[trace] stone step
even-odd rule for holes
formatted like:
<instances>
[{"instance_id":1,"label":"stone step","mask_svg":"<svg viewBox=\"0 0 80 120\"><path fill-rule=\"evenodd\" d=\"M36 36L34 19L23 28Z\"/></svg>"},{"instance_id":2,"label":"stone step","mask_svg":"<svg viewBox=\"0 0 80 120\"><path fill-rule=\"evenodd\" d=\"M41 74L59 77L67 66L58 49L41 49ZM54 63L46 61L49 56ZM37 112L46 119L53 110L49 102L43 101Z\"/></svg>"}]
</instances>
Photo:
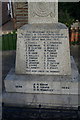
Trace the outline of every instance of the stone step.
<instances>
[{"instance_id":1,"label":"stone step","mask_svg":"<svg viewBox=\"0 0 80 120\"><path fill-rule=\"evenodd\" d=\"M32 93L53 94L78 94L78 85L80 84L79 77L78 79L79 75L78 70L74 61L73 57L71 57L71 64L72 70L72 74L70 77L69 75L65 76L45 75L16 75L14 69L11 70L7 76L4 81L5 83L5 90L8 92L15 92L28 93Z\"/></svg>"}]
</instances>

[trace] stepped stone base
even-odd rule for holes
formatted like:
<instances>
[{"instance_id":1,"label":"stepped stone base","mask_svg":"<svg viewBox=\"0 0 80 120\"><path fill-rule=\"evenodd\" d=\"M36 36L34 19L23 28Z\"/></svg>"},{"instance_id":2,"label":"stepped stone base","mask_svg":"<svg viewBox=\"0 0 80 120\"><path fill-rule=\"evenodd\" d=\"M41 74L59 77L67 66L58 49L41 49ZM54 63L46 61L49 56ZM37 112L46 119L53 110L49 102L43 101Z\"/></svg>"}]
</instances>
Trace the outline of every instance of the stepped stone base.
<instances>
[{"instance_id":1,"label":"stepped stone base","mask_svg":"<svg viewBox=\"0 0 80 120\"><path fill-rule=\"evenodd\" d=\"M7 104L8 105L15 106L19 106L26 107L24 106L35 107L39 107L40 104L42 108L50 108L57 107L61 107L72 108L70 107L78 108L79 104L78 101L78 97L80 96L76 95L72 95L70 94L64 95L60 94L62 95L52 94L32 94L26 93L28 94L22 93L12 93L4 92L3 95L3 103Z\"/></svg>"},{"instance_id":2,"label":"stepped stone base","mask_svg":"<svg viewBox=\"0 0 80 120\"><path fill-rule=\"evenodd\" d=\"M16 92L31 93L38 93L53 94L78 94L78 74L79 76L78 70L74 61L72 57L71 58L72 74L71 76L67 75L69 76L62 76L46 75L16 75L13 68L12 70L11 70L7 76L5 80L5 88L7 92Z\"/></svg>"},{"instance_id":3,"label":"stepped stone base","mask_svg":"<svg viewBox=\"0 0 80 120\"><path fill-rule=\"evenodd\" d=\"M77 68L74 60L72 56L71 59L71 63L72 75L70 76L59 76L45 75L47 76L41 75L16 75L14 71L14 69L13 68L7 76L5 80L5 90L6 90L3 94L3 102L7 104L17 105L22 106L29 105L34 106L36 107L40 105L44 107L52 107L56 106L69 107L76 107L80 106L78 104L79 91L78 87L80 83L79 79L79 75L78 70Z\"/></svg>"}]
</instances>

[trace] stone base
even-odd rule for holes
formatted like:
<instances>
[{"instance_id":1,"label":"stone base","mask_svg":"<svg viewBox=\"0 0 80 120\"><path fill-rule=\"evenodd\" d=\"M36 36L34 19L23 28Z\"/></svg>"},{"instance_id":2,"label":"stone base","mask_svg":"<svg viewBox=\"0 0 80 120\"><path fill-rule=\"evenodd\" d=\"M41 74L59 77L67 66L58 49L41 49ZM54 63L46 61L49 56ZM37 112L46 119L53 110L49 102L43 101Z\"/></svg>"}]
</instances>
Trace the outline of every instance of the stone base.
<instances>
[{"instance_id":1,"label":"stone base","mask_svg":"<svg viewBox=\"0 0 80 120\"><path fill-rule=\"evenodd\" d=\"M78 104L78 97L80 96L76 95L69 95L71 94L63 95L62 94L60 95L54 94L56 95L52 94L30 94L26 93L28 94L22 93L12 93L4 92L3 95L3 103L9 105L14 106L18 106L27 107L25 106L34 107L39 107L40 104L42 108L48 108L61 107L65 107L70 108L75 107L76 109L79 105Z\"/></svg>"},{"instance_id":2,"label":"stone base","mask_svg":"<svg viewBox=\"0 0 80 120\"><path fill-rule=\"evenodd\" d=\"M7 76L4 82L5 82L5 90L8 92L16 92L31 93L38 93L53 94L78 94L78 74L79 76L78 70L74 61L72 57L71 59L72 73L72 75L70 76L61 76L45 75L16 75L14 71L14 70L13 68Z\"/></svg>"},{"instance_id":3,"label":"stone base","mask_svg":"<svg viewBox=\"0 0 80 120\"><path fill-rule=\"evenodd\" d=\"M7 76L5 80L5 88L6 92L3 93L3 101L5 104L21 106L25 106L27 105L32 106L39 107L39 104L40 105L45 108L48 107L78 107L78 96L79 98L78 89L78 85L80 82L78 81L79 75L78 70L74 61L73 57L71 57L71 63L72 73L71 77L69 76L54 76L34 75L16 75L14 72L14 70L11 70L9 74Z\"/></svg>"}]
</instances>

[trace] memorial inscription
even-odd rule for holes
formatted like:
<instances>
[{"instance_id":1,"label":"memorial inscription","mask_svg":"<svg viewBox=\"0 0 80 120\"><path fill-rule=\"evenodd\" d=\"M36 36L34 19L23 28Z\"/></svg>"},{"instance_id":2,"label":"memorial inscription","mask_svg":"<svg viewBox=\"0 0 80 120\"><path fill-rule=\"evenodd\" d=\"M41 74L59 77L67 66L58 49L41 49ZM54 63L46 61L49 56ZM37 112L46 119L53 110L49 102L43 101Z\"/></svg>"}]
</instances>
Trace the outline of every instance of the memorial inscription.
<instances>
[{"instance_id":1,"label":"memorial inscription","mask_svg":"<svg viewBox=\"0 0 80 120\"><path fill-rule=\"evenodd\" d=\"M59 47L62 43L60 40L59 42L59 38L65 38L67 37L62 35L64 34L58 34L57 36L57 33L53 33L52 31L34 31L29 33L29 31L26 32L30 34L26 34L24 35L26 40L26 41L25 41L26 49L26 72L30 72L31 70L29 69L33 69L32 72L37 72L37 68L38 70L38 72L45 72L46 69L46 72L52 72L50 71L55 72L61 72L59 71L58 71L58 67L59 63L60 62L56 61L56 57L58 57L57 54ZM42 69L44 70L39 70L41 69L40 58L44 59L43 60L43 67ZM43 54L40 54L41 51L43 51ZM26 42L27 41L29 41L30 42ZM34 70L35 68L36 70L36 71ZM28 58L30 59L27 59Z\"/></svg>"},{"instance_id":2,"label":"memorial inscription","mask_svg":"<svg viewBox=\"0 0 80 120\"><path fill-rule=\"evenodd\" d=\"M40 29L31 30L27 29L29 30L20 30L20 32L18 36L18 49L21 49L21 53L22 51L23 50L20 47L21 45L19 44L23 44L24 49L23 49L24 56L21 56L25 59L23 59L24 61L23 65L24 67L24 74L31 74L29 73L36 74L52 74L65 75L70 74L70 64L69 59L66 59L66 56L69 57L69 51L67 49L69 46L67 39L68 41L68 34L66 34L66 29L64 29L64 33L65 32L63 35L63 30L55 29L43 30L45 29L40 30ZM18 56L18 60L21 60L23 58L20 58L19 59L20 55Z\"/></svg>"},{"instance_id":3,"label":"memorial inscription","mask_svg":"<svg viewBox=\"0 0 80 120\"><path fill-rule=\"evenodd\" d=\"M41 92L45 91L52 92L53 90L54 89L50 87L48 83L34 83L33 86L33 91L43 91Z\"/></svg>"}]
</instances>

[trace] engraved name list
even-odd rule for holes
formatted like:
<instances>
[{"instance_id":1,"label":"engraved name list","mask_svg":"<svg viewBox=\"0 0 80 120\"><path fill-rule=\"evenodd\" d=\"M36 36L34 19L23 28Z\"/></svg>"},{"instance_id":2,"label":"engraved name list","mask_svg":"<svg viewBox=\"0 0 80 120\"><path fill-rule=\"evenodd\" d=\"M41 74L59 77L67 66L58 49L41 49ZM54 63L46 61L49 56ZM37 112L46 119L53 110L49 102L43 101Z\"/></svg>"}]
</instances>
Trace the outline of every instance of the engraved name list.
<instances>
[{"instance_id":1,"label":"engraved name list","mask_svg":"<svg viewBox=\"0 0 80 120\"><path fill-rule=\"evenodd\" d=\"M62 45L64 41L63 39L67 40L67 35L65 35L62 33L56 30L54 31L49 30L47 31L42 30L40 31L41 30L35 31L37 30L31 31L32 30L28 31L27 31L23 33L22 31L19 36L20 40L20 43L23 39L24 40L25 48L25 55L26 69L26 73L31 73L29 72L36 73L40 73L44 74L44 73L48 74L47 73L51 74L56 73L54 74L59 74L61 70L60 67L62 63L61 62L63 61L60 61L60 54L63 54L61 53L60 53Z\"/></svg>"}]
</instances>

